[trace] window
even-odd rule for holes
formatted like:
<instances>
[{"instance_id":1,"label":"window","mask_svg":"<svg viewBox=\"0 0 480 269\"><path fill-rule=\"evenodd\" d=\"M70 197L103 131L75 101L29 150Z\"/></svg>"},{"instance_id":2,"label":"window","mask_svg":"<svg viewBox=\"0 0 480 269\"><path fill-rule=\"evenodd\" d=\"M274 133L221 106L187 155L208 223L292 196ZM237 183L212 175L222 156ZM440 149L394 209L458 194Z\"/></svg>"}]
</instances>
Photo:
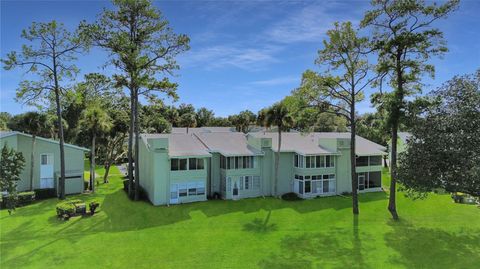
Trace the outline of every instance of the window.
<instances>
[{"instance_id":1,"label":"window","mask_svg":"<svg viewBox=\"0 0 480 269\"><path fill-rule=\"evenodd\" d=\"M356 159L356 166L368 166L368 156L361 156L357 158Z\"/></svg>"},{"instance_id":2,"label":"window","mask_svg":"<svg viewBox=\"0 0 480 269\"><path fill-rule=\"evenodd\" d=\"M381 172L379 171L375 172L369 172L369 184L368 188L380 188L381 186Z\"/></svg>"},{"instance_id":3,"label":"window","mask_svg":"<svg viewBox=\"0 0 480 269\"><path fill-rule=\"evenodd\" d=\"M306 180L305 183L305 193L311 193L311 182L310 180Z\"/></svg>"},{"instance_id":4,"label":"window","mask_svg":"<svg viewBox=\"0 0 480 269\"><path fill-rule=\"evenodd\" d=\"M305 167L308 168L315 168L315 164L312 161L312 159L315 157L311 156L306 156L305 159Z\"/></svg>"},{"instance_id":5,"label":"window","mask_svg":"<svg viewBox=\"0 0 480 269\"><path fill-rule=\"evenodd\" d=\"M205 186L204 182L197 182L197 191L196 195L205 195Z\"/></svg>"},{"instance_id":6,"label":"window","mask_svg":"<svg viewBox=\"0 0 480 269\"><path fill-rule=\"evenodd\" d=\"M371 166L375 166L382 165L382 156L370 156L369 159L369 165Z\"/></svg>"},{"instance_id":7,"label":"window","mask_svg":"<svg viewBox=\"0 0 480 269\"><path fill-rule=\"evenodd\" d=\"M41 165L48 165L52 163L51 158L51 156L47 154L42 154L41 157Z\"/></svg>"},{"instance_id":8,"label":"window","mask_svg":"<svg viewBox=\"0 0 480 269\"><path fill-rule=\"evenodd\" d=\"M221 166L222 168L226 166L226 169L248 169L255 168L255 157L253 156L237 156L235 157L223 157L225 160L226 165L221 162Z\"/></svg>"},{"instance_id":9,"label":"window","mask_svg":"<svg viewBox=\"0 0 480 269\"><path fill-rule=\"evenodd\" d=\"M334 157L332 156L325 156L325 161L326 167L334 167Z\"/></svg>"},{"instance_id":10,"label":"window","mask_svg":"<svg viewBox=\"0 0 480 269\"><path fill-rule=\"evenodd\" d=\"M251 178L251 176L245 176L244 178L244 182L245 190L251 189L251 185L250 184L252 183Z\"/></svg>"},{"instance_id":11,"label":"window","mask_svg":"<svg viewBox=\"0 0 480 269\"><path fill-rule=\"evenodd\" d=\"M187 185L185 184L180 184L179 187L179 197L186 197L188 195L187 190Z\"/></svg>"},{"instance_id":12,"label":"window","mask_svg":"<svg viewBox=\"0 0 480 269\"><path fill-rule=\"evenodd\" d=\"M299 155L298 154L294 154L294 167L299 167Z\"/></svg>"},{"instance_id":13,"label":"window","mask_svg":"<svg viewBox=\"0 0 480 269\"><path fill-rule=\"evenodd\" d=\"M316 156L316 166L317 168L324 167L325 165L325 161L324 156Z\"/></svg>"},{"instance_id":14,"label":"window","mask_svg":"<svg viewBox=\"0 0 480 269\"><path fill-rule=\"evenodd\" d=\"M196 195L196 183L188 183L188 196L192 196Z\"/></svg>"},{"instance_id":15,"label":"window","mask_svg":"<svg viewBox=\"0 0 480 269\"><path fill-rule=\"evenodd\" d=\"M226 169L226 157L222 155L220 157L220 168L222 169Z\"/></svg>"},{"instance_id":16,"label":"window","mask_svg":"<svg viewBox=\"0 0 480 269\"><path fill-rule=\"evenodd\" d=\"M171 171L175 171L179 170L179 159L171 159Z\"/></svg>"},{"instance_id":17,"label":"window","mask_svg":"<svg viewBox=\"0 0 480 269\"><path fill-rule=\"evenodd\" d=\"M204 160L199 158L189 158L189 170L203 170L204 168Z\"/></svg>"}]
</instances>

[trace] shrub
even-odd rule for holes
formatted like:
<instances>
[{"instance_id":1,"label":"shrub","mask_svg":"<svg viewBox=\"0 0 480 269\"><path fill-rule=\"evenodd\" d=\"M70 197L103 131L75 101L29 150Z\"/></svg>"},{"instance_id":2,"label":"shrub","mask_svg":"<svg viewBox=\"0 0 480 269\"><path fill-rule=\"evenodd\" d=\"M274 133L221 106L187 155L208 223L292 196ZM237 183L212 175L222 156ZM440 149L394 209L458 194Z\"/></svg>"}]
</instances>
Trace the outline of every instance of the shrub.
<instances>
[{"instance_id":1,"label":"shrub","mask_svg":"<svg viewBox=\"0 0 480 269\"><path fill-rule=\"evenodd\" d=\"M27 192L22 192L18 193L18 205L21 206L31 204L35 199L35 192L31 191Z\"/></svg>"},{"instance_id":2,"label":"shrub","mask_svg":"<svg viewBox=\"0 0 480 269\"><path fill-rule=\"evenodd\" d=\"M35 199L37 200L39 200L57 197L55 188L47 188L45 189L37 189L33 192L35 192Z\"/></svg>"},{"instance_id":3,"label":"shrub","mask_svg":"<svg viewBox=\"0 0 480 269\"><path fill-rule=\"evenodd\" d=\"M282 200L291 201L296 201L301 200L303 199L299 197L296 193L290 192L288 193L286 193L281 196Z\"/></svg>"},{"instance_id":4,"label":"shrub","mask_svg":"<svg viewBox=\"0 0 480 269\"><path fill-rule=\"evenodd\" d=\"M60 217L61 217L67 220L72 216L75 214L76 208L74 204L73 203L65 202L60 202L62 203L58 203L56 207L57 216Z\"/></svg>"},{"instance_id":5,"label":"shrub","mask_svg":"<svg viewBox=\"0 0 480 269\"><path fill-rule=\"evenodd\" d=\"M88 190L89 188L89 182L88 181L84 181L84 190Z\"/></svg>"},{"instance_id":6,"label":"shrub","mask_svg":"<svg viewBox=\"0 0 480 269\"><path fill-rule=\"evenodd\" d=\"M94 215L96 209L99 205L99 203L95 201L93 201L89 203L89 207L91 215Z\"/></svg>"},{"instance_id":7,"label":"shrub","mask_svg":"<svg viewBox=\"0 0 480 269\"><path fill-rule=\"evenodd\" d=\"M85 214L86 212L86 208L85 204L82 200L76 199L72 199L74 200L68 200L57 204L56 210L58 218L59 217L61 217L67 220L76 214Z\"/></svg>"},{"instance_id":8,"label":"shrub","mask_svg":"<svg viewBox=\"0 0 480 269\"><path fill-rule=\"evenodd\" d=\"M34 201L36 196L34 192L28 191L30 192L22 192L18 193L15 201L15 206L24 206L30 204ZM7 203L12 200L10 199L15 199L10 195L7 194L2 196L2 199L0 205L1 208L7 208Z\"/></svg>"}]
</instances>

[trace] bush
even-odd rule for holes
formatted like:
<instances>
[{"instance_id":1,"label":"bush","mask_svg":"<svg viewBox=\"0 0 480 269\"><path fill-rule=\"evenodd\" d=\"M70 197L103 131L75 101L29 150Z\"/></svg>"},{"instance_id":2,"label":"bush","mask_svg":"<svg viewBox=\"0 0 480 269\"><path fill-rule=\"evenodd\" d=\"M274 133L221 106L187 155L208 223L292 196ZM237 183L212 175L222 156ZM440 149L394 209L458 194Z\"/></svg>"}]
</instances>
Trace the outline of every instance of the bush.
<instances>
[{"instance_id":1,"label":"bush","mask_svg":"<svg viewBox=\"0 0 480 269\"><path fill-rule=\"evenodd\" d=\"M290 192L288 193L286 193L281 196L282 200L291 201L296 201L301 200L303 199L299 197L296 193Z\"/></svg>"},{"instance_id":2,"label":"bush","mask_svg":"<svg viewBox=\"0 0 480 269\"><path fill-rule=\"evenodd\" d=\"M18 193L18 200L17 205L21 206L31 204L35 199L35 192L31 191L27 192L22 192Z\"/></svg>"},{"instance_id":3,"label":"bush","mask_svg":"<svg viewBox=\"0 0 480 269\"><path fill-rule=\"evenodd\" d=\"M89 207L91 215L94 215L96 209L99 205L99 203L95 201L93 201L89 203Z\"/></svg>"},{"instance_id":4,"label":"bush","mask_svg":"<svg viewBox=\"0 0 480 269\"><path fill-rule=\"evenodd\" d=\"M75 215L76 208L74 204L72 203L66 202L62 202L58 204L57 204L56 208L57 216L60 217L61 217L67 220L74 215Z\"/></svg>"},{"instance_id":5,"label":"bush","mask_svg":"<svg viewBox=\"0 0 480 269\"><path fill-rule=\"evenodd\" d=\"M68 219L76 214L85 214L86 212L86 208L85 204L82 200L76 199L72 200L68 200L57 204L56 208L57 216L60 217L64 218L65 220L69 220Z\"/></svg>"},{"instance_id":6,"label":"bush","mask_svg":"<svg viewBox=\"0 0 480 269\"><path fill-rule=\"evenodd\" d=\"M84 181L84 190L88 190L89 188L89 182L88 181Z\"/></svg>"},{"instance_id":7,"label":"bush","mask_svg":"<svg viewBox=\"0 0 480 269\"><path fill-rule=\"evenodd\" d=\"M55 188L47 188L45 189L37 189L33 192L35 192L35 198L36 200L40 200L44 199L53 198L57 196Z\"/></svg>"}]
</instances>

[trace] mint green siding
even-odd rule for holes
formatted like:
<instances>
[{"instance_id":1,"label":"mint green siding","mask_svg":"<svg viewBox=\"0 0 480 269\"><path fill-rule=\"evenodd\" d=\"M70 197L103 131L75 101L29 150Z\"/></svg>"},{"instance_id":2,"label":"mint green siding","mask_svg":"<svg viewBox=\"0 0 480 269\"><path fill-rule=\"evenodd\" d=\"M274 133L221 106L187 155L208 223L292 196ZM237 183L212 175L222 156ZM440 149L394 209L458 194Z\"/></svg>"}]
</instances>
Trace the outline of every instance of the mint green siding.
<instances>
[{"instance_id":1,"label":"mint green siding","mask_svg":"<svg viewBox=\"0 0 480 269\"><path fill-rule=\"evenodd\" d=\"M322 176L312 180L310 187L315 183L316 191L303 194L305 198L324 195L334 195L352 191L350 160L350 140L346 138L322 138L317 142L327 152L316 155L301 155L305 156L329 156L334 162L333 167L310 168L294 166L295 151L280 151L278 182L275 181L275 161L276 149L272 149L272 138L247 135L247 141L248 147L254 155L234 155L224 156L218 151L210 152L210 156L170 156L169 137L165 136L143 139L140 148L140 184L147 191L150 201L155 205L193 202L206 200L208 196L218 193L222 199L240 199L253 197L281 195L285 193L293 192L301 185L294 176ZM171 171L171 161L176 158L202 158L204 162L204 170L191 170ZM222 158L243 156L254 157L254 168L229 169L221 166ZM197 187L197 195L180 196L190 186L204 186L206 191L199 196ZM358 167L356 173L365 172L381 171L382 166L372 166ZM275 194L275 183L278 187ZM309 183L307 178L303 184Z\"/></svg>"},{"instance_id":2,"label":"mint green siding","mask_svg":"<svg viewBox=\"0 0 480 269\"><path fill-rule=\"evenodd\" d=\"M67 177L73 177L65 179L65 190L66 194L82 193L84 188L83 178L84 169L85 149L73 146L65 145L65 168ZM29 135L19 134L12 135L0 138L0 144L2 147L6 144L17 151L22 153L25 159L25 166L20 176L21 180L17 184L18 191L25 191L30 189L31 159L33 138ZM33 185L34 189L40 189L40 166L42 154L51 154L53 157L53 176L55 180L54 184L58 189L58 179L60 175L60 151L58 142L37 137L36 141L34 158L33 181Z\"/></svg>"}]
</instances>

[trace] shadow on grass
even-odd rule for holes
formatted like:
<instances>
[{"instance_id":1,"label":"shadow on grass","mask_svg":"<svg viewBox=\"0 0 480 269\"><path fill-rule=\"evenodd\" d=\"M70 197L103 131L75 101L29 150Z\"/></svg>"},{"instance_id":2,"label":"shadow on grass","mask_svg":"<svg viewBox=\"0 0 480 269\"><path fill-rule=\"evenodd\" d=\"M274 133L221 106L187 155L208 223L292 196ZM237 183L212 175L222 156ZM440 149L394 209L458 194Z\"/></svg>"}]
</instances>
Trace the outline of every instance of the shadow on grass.
<instances>
[{"instance_id":1,"label":"shadow on grass","mask_svg":"<svg viewBox=\"0 0 480 269\"><path fill-rule=\"evenodd\" d=\"M401 264L408 268L479 268L480 262L480 231L474 232L470 231L468 233L458 233L448 232L441 230L426 228L416 228L403 220L399 222L392 222L389 224L393 229L393 231L385 235L385 240L387 245L399 254L391 257L389 261L393 264Z\"/></svg>"},{"instance_id":2,"label":"shadow on grass","mask_svg":"<svg viewBox=\"0 0 480 269\"><path fill-rule=\"evenodd\" d=\"M307 233L297 236L288 235L281 240L279 253L272 254L259 262L259 267L271 269L286 268L366 268L362 255L362 246L359 233L358 218L353 218L352 235L346 229L331 229L316 233Z\"/></svg>"},{"instance_id":3,"label":"shadow on grass","mask_svg":"<svg viewBox=\"0 0 480 269\"><path fill-rule=\"evenodd\" d=\"M268 211L268 213L265 219L266 220L259 219L261 218L256 218L251 222L244 225L244 231L246 231L263 234L266 233L270 232L275 231L278 229L277 224L273 223L269 223L271 215L271 211Z\"/></svg>"}]
</instances>

